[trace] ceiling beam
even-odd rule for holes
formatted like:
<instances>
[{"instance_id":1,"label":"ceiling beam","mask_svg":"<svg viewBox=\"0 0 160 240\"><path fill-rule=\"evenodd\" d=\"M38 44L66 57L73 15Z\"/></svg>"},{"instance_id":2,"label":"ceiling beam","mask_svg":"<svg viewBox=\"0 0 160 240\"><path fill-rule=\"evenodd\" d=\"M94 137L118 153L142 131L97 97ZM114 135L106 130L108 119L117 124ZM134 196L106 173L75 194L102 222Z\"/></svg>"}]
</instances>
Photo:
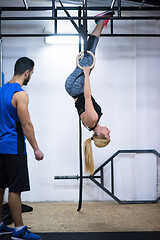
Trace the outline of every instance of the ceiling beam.
<instances>
[{"instance_id":1,"label":"ceiling beam","mask_svg":"<svg viewBox=\"0 0 160 240\"><path fill-rule=\"evenodd\" d=\"M90 20L94 20L97 18L95 17L89 17L91 16L85 17L65 17L61 16L59 17L0 17L0 20L4 21L21 20L87 20L85 19ZM160 20L160 14L158 17L158 15L156 16L130 16L114 17L102 17L102 19L106 19L121 20Z\"/></svg>"},{"instance_id":2,"label":"ceiling beam","mask_svg":"<svg viewBox=\"0 0 160 240\"><path fill-rule=\"evenodd\" d=\"M80 36L77 34L40 34L42 33L38 34L28 34L30 33L26 34L9 34L5 33L7 34L0 34L1 38L9 38L16 37L14 38L21 37L19 38L28 37L37 37L35 38L39 37L43 37L60 36ZM123 34L117 33L119 34L101 34L101 37L156 37L160 38L160 34L159 33L153 34L135 34L137 33L133 34Z\"/></svg>"},{"instance_id":3,"label":"ceiling beam","mask_svg":"<svg viewBox=\"0 0 160 240\"><path fill-rule=\"evenodd\" d=\"M146 4L156 6L160 6L160 0L146 0L145 3ZM143 1L141 0L126 0L132 2L140 3Z\"/></svg>"},{"instance_id":4,"label":"ceiling beam","mask_svg":"<svg viewBox=\"0 0 160 240\"><path fill-rule=\"evenodd\" d=\"M53 8L51 7L28 7L28 11L52 11ZM7 11L25 11L24 7L1 7L1 10L2 12ZM87 10L93 11L97 11L97 10L101 11L105 11L107 9L111 7L109 6L101 6L97 7L93 6L94 7L87 7ZM131 7L121 6L121 10L124 11L142 11L139 7ZM143 11L156 11L160 11L160 6L158 7L150 7L147 6L143 7ZM77 10L80 8L78 7L65 7L66 10ZM55 9L59 10L63 10L63 8L62 7L58 7ZM118 10L118 7L113 7L113 10Z\"/></svg>"}]
</instances>

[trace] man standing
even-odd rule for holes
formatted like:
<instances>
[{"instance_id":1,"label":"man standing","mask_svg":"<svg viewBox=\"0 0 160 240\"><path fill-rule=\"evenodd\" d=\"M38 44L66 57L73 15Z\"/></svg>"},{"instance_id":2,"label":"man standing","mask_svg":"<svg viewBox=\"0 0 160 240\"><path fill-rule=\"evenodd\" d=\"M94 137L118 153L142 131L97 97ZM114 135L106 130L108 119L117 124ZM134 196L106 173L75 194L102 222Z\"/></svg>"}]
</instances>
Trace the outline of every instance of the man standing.
<instances>
[{"instance_id":1,"label":"man standing","mask_svg":"<svg viewBox=\"0 0 160 240\"><path fill-rule=\"evenodd\" d=\"M14 75L10 82L7 83L0 88L0 235L10 233L12 233L12 239L31 239L29 240L41 239L41 237L28 231L27 226L24 226L22 218L21 209L21 192L30 190L27 162L27 155L26 151L25 136L33 149L36 160L42 160L44 156L39 148L35 137L34 130L30 117L28 109L28 103L29 101L27 93L21 88L23 85L27 85L33 73L34 67L34 62L30 59L26 57L22 57L16 61L14 71ZM2 221L2 207L5 188L9 187L9 194L8 199L15 227L14 229L6 226Z\"/></svg>"}]
</instances>

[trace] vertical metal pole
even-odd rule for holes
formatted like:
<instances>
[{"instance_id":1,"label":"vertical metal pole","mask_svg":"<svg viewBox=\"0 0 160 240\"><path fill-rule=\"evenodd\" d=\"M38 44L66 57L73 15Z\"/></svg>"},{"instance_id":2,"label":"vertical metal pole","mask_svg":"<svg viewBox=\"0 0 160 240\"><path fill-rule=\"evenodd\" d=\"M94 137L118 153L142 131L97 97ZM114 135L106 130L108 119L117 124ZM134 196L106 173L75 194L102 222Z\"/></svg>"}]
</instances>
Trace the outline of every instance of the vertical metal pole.
<instances>
[{"instance_id":1,"label":"vertical metal pole","mask_svg":"<svg viewBox=\"0 0 160 240\"><path fill-rule=\"evenodd\" d=\"M118 17L121 17L121 0L118 0Z\"/></svg>"},{"instance_id":2,"label":"vertical metal pole","mask_svg":"<svg viewBox=\"0 0 160 240\"><path fill-rule=\"evenodd\" d=\"M112 194L114 194L114 172L113 159L111 161L111 182Z\"/></svg>"},{"instance_id":3,"label":"vertical metal pole","mask_svg":"<svg viewBox=\"0 0 160 240\"><path fill-rule=\"evenodd\" d=\"M81 120L79 117L79 154L80 170L80 177L79 192L79 204L77 210L78 211L80 211L82 206L82 194L83 184L83 180L82 175L83 177L83 171L82 156L82 131ZM81 37L79 34L79 52L81 52ZM78 16L79 17L81 17L81 7L79 7ZM79 19L79 28L81 25L81 19Z\"/></svg>"},{"instance_id":4,"label":"vertical metal pole","mask_svg":"<svg viewBox=\"0 0 160 240\"><path fill-rule=\"evenodd\" d=\"M57 20L55 20L54 23L54 33L57 34ZM57 16L57 12L56 8L54 12L55 16L56 18Z\"/></svg>"},{"instance_id":5,"label":"vertical metal pole","mask_svg":"<svg viewBox=\"0 0 160 240\"><path fill-rule=\"evenodd\" d=\"M1 31L1 18L0 21L0 86L1 88L3 83L2 82L2 44ZM1 17L2 12L0 10L0 19Z\"/></svg>"},{"instance_id":6,"label":"vertical metal pole","mask_svg":"<svg viewBox=\"0 0 160 240\"><path fill-rule=\"evenodd\" d=\"M85 35L84 38L84 55L86 55L87 51L87 31L88 33L87 28L87 19L83 19L83 23L84 35ZM87 0L83 0L83 17L87 18Z\"/></svg>"},{"instance_id":7,"label":"vertical metal pole","mask_svg":"<svg viewBox=\"0 0 160 240\"><path fill-rule=\"evenodd\" d=\"M111 22L110 26L111 34L113 34L113 19L111 19L110 22ZM113 0L111 4L111 9L113 9L114 5L116 1L117 0Z\"/></svg>"},{"instance_id":8,"label":"vertical metal pole","mask_svg":"<svg viewBox=\"0 0 160 240\"><path fill-rule=\"evenodd\" d=\"M81 40L81 36L79 33L79 52L83 51L81 50L82 44ZM82 10L80 6L78 12L78 17L81 17L81 10ZM81 27L81 19L79 19L78 22L79 27Z\"/></svg>"},{"instance_id":9,"label":"vertical metal pole","mask_svg":"<svg viewBox=\"0 0 160 240\"><path fill-rule=\"evenodd\" d=\"M111 20L110 24L111 22L110 26L111 34L113 34L113 19L111 19Z\"/></svg>"},{"instance_id":10,"label":"vertical metal pole","mask_svg":"<svg viewBox=\"0 0 160 240\"><path fill-rule=\"evenodd\" d=\"M81 120L79 117L79 153L80 169L80 177L79 192L79 202L78 206L77 211L80 211L82 206L82 198L83 182L83 177L82 179L83 174L83 170L82 157L82 131Z\"/></svg>"},{"instance_id":11,"label":"vertical metal pole","mask_svg":"<svg viewBox=\"0 0 160 240\"><path fill-rule=\"evenodd\" d=\"M101 181L101 185L104 186L104 172L102 167L100 171Z\"/></svg>"},{"instance_id":12,"label":"vertical metal pole","mask_svg":"<svg viewBox=\"0 0 160 240\"><path fill-rule=\"evenodd\" d=\"M55 15L56 7L56 1L54 0L52 0L52 17L56 16Z\"/></svg>"},{"instance_id":13,"label":"vertical metal pole","mask_svg":"<svg viewBox=\"0 0 160 240\"><path fill-rule=\"evenodd\" d=\"M56 1L54 0L52 0L52 17L57 17L57 12L56 5ZM54 23L54 33L57 34L57 20L55 20Z\"/></svg>"},{"instance_id":14,"label":"vertical metal pole","mask_svg":"<svg viewBox=\"0 0 160 240\"><path fill-rule=\"evenodd\" d=\"M157 156L157 165L156 163L157 169L157 198L159 198L160 196L160 188L159 181L160 183L159 178L159 174L160 170L159 172L160 168L160 161L158 160L160 160Z\"/></svg>"}]
</instances>

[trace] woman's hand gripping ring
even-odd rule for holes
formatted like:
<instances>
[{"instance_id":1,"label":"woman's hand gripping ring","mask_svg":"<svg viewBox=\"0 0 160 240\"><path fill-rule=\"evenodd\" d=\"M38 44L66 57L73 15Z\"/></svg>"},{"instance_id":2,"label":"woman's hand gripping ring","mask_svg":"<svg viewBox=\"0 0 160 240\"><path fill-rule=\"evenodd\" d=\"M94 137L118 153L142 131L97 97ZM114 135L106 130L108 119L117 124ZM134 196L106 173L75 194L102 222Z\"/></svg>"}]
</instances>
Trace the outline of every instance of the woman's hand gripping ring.
<instances>
[{"instance_id":1,"label":"woman's hand gripping ring","mask_svg":"<svg viewBox=\"0 0 160 240\"><path fill-rule=\"evenodd\" d=\"M83 50L82 52L79 53L76 58L76 64L80 69L84 69L83 68L81 65L80 67L79 60L83 58L84 54ZM93 69L95 65L95 56L91 51L87 51L87 53L88 53L92 56L93 60L93 62L91 66L88 67L91 69Z\"/></svg>"}]
</instances>

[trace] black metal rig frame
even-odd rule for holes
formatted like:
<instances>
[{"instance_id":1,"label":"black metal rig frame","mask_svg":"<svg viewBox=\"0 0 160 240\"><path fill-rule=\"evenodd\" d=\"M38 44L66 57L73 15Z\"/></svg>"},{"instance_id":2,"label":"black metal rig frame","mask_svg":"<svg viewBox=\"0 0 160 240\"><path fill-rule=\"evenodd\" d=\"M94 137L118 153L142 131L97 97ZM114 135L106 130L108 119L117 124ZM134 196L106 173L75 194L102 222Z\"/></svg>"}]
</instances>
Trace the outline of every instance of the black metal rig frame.
<instances>
[{"instance_id":1,"label":"black metal rig frame","mask_svg":"<svg viewBox=\"0 0 160 240\"><path fill-rule=\"evenodd\" d=\"M88 34L87 27L87 21L91 20L95 20L95 17L91 17L87 16L87 11L105 11L111 8L110 6L105 6L87 7L87 0L83 0L83 6L75 7L64 7L61 1L58 1L61 3L61 7L56 7L56 1L52 0L52 7L28 7L27 3L28 2L24 1L24 7L0 7L0 39L4 38L21 37L35 37L60 36L72 36L79 35L79 51L81 51L81 37L84 41L84 54L87 50L87 38ZM80 180L79 191L79 202L77 211L80 211L82 204L83 179L89 179L93 182L111 197L119 203L121 204L138 203L157 203L160 199L160 197L152 201L148 200L144 201L122 201L114 195L114 165L113 161L116 156L121 153L133 153L137 154L142 153L152 153L156 155L159 160L160 154L155 150L119 150L113 155L96 170L92 176L83 176L82 151L82 130L81 121L79 118L79 153L80 171L80 175L72 176L55 176L54 179L75 179ZM123 20L127 21L136 20L138 21L145 20L149 21L154 20L160 20L160 14L156 16L126 16L122 16L122 12L128 11L129 12L138 12L138 13L151 11L156 12L160 12L160 7L145 7L141 5L140 7L121 7L121 0L117 0L118 6L114 7L115 0L112 0L112 9L119 14L118 16L110 17L105 17L102 19L110 19L111 21L109 34L101 34L101 37L160 37L160 33L150 34L143 33L139 34L120 34L122 33L114 34L114 21L119 21ZM31 20L35 21L42 20L54 20L55 29L53 34L15 34L3 34L1 31L1 27L2 21L13 21L11 20L19 21L26 20L24 21ZM51 11L51 16L49 17L2 17L3 12L9 12L11 11L22 12L47 11ZM57 27L57 22L63 20L70 20L77 31L77 34L59 34ZM104 185L104 167L109 163L111 163L111 193ZM65 17L58 17L56 13L62 10L66 12L67 16ZM78 17L71 17L68 12L72 10L77 11L78 13ZM78 26L75 24L74 20L78 20ZM100 172L99 176L95 175ZM96 180L98 178L100 182Z\"/></svg>"},{"instance_id":2,"label":"black metal rig frame","mask_svg":"<svg viewBox=\"0 0 160 240\"><path fill-rule=\"evenodd\" d=\"M57 21L69 20L70 21L78 20L82 20L84 24L82 28L86 34L87 35L85 27L86 27L86 22L90 20L95 20L95 17L87 16L87 11L105 11L110 9L110 6L101 6L87 7L87 0L83 0L84 3L83 6L65 7L66 11L78 11L78 17L72 16L62 16L58 17L57 12L65 10L62 6L56 8L56 1L52 0L52 7L28 7L25 3L25 7L0 7L0 21L10 21L15 20L13 21L31 20L35 21L42 20L46 21L49 20L55 20L55 32L52 34L38 33L40 34L3 34L0 30L0 38L7 37L44 37L58 35L62 36L67 35L71 36L79 35L79 31L77 34L59 34L57 30ZM139 34L120 34L122 33L114 34L114 21L123 21L121 20L128 21L136 20L138 21L145 20L149 21L154 20L160 20L160 14L157 14L157 16L141 16L142 12L151 12L149 11L156 12L160 13L160 6L148 7L121 7L121 0L112 0L117 2L117 6L112 8L116 12L118 13L117 16L109 17L105 17L102 19L111 19L110 33L106 34L101 34L101 37L160 37L160 33L150 34L143 33ZM35 16L29 17L3 17L3 12L32 12L36 11L42 12L47 11L51 11L51 17L33 17ZM127 11L130 12L135 12L140 13L140 16L123 16L122 12L123 13ZM83 12L83 16L81 16L80 12Z\"/></svg>"},{"instance_id":3,"label":"black metal rig frame","mask_svg":"<svg viewBox=\"0 0 160 240\"><path fill-rule=\"evenodd\" d=\"M82 180L85 179L89 179L99 187L112 198L120 204L146 204L155 203L159 202L160 198L160 196L158 196L158 198L154 200L149 200L129 201L123 201L116 197L114 193L114 158L120 154L153 154L157 156L157 157L159 161L160 155L160 153L155 150L151 149L152 150L147 149L145 150L119 150L115 153L99 167L95 170L93 175L87 176L83 176L82 172L80 172L80 176L76 175L77 176L55 176L54 179L62 180L67 179L80 179L79 199L79 205L77 210L78 212L81 208L82 204L82 188L83 184ZM104 185L104 167L110 163L111 184L111 191L108 190ZM95 174L99 173L99 175L98 176ZM95 180L98 179L99 181Z\"/></svg>"}]
</instances>

